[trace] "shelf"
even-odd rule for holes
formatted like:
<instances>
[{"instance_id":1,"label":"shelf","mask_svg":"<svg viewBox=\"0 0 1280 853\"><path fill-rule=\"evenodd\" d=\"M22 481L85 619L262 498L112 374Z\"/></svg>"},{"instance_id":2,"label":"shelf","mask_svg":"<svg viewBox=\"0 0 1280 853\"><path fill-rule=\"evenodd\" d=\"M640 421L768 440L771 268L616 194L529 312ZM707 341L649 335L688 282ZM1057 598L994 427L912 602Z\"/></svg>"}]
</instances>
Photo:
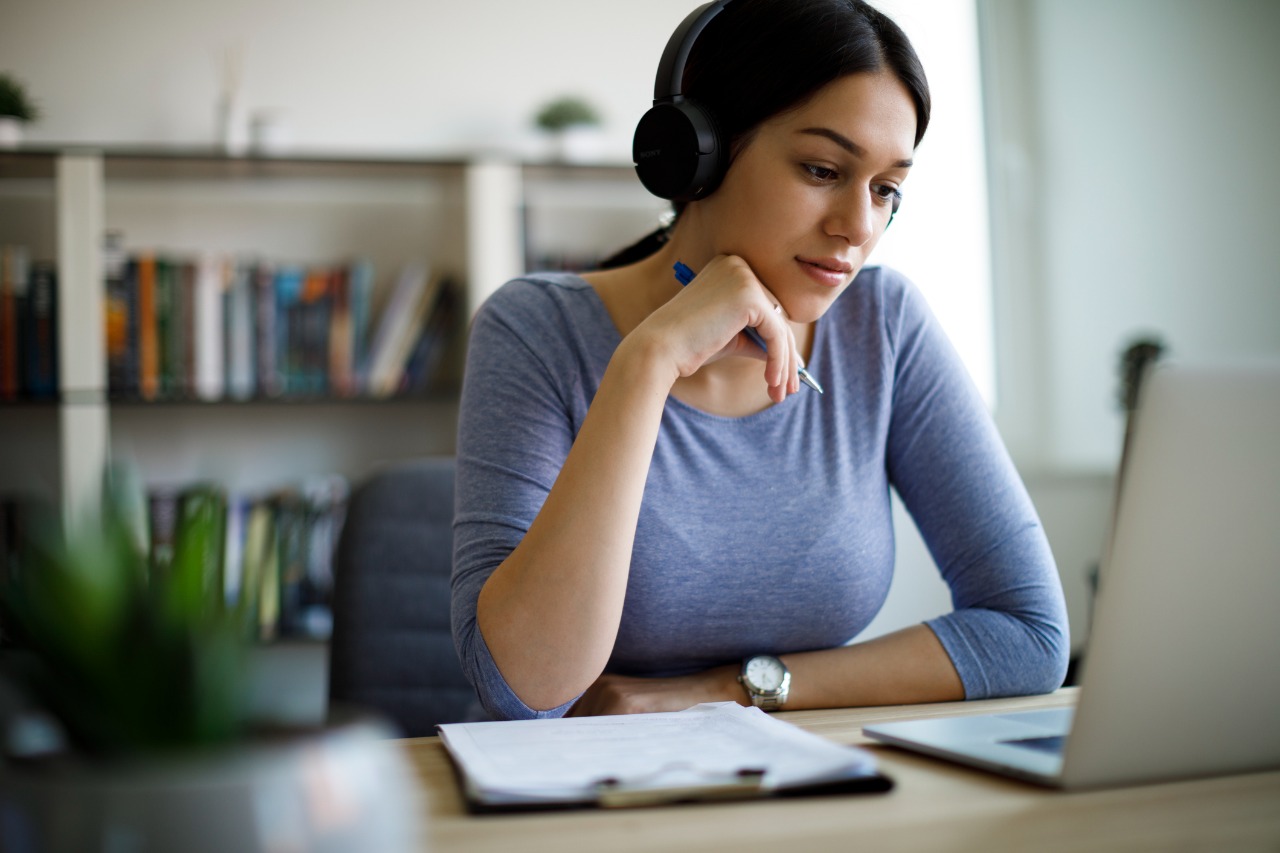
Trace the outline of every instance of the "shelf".
<instances>
[{"instance_id":1,"label":"shelf","mask_svg":"<svg viewBox=\"0 0 1280 853\"><path fill-rule=\"evenodd\" d=\"M421 156L301 151L287 156L229 156L215 149L136 146L47 145L0 152L0 242L29 245L32 257L55 259L59 269L60 392L57 400L23 400L0 405L6 424L0 434L9 446L0 459L28 457L14 476L0 477L0 489L38 470L42 483L54 479L66 512L93 501L106 459L137 454L143 474L169 480L226 472L230 479L261 483L265 477L333 470L355 479L385 459L453 451L458 384L450 384L423 395L376 398L279 397L211 400L188 398L143 401L107 395L101 241L106 230L123 231L125 250L237 254L290 263L333 264L361 256L375 263L381 290L373 299L376 315L400 265L417 254L462 283L464 299L456 320L464 338L468 317L495 288L526 270L525 258L599 256L639 238L668 206L644 193L630 164L525 163L477 156ZM460 377L461 340L446 372Z\"/></svg>"}]
</instances>

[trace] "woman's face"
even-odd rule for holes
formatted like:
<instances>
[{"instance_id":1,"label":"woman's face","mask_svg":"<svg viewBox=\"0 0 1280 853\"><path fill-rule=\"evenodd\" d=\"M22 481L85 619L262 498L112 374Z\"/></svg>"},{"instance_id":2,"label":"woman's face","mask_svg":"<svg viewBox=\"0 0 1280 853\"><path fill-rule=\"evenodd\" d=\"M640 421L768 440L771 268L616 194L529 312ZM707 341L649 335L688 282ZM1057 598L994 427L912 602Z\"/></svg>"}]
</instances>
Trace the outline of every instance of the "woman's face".
<instances>
[{"instance_id":1,"label":"woman's face","mask_svg":"<svg viewBox=\"0 0 1280 853\"><path fill-rule=\"evenodd\" d=\"M689 206L711 252L742 256L795 322L810 323L823 314L861 268L887 226L898 189L907 176L913 154L916 119L914 104L906 87L890 72L848 75L825 86L801 106L764 122L734 160L720 187L708 198Z\"/></svg>"}]
</instances>

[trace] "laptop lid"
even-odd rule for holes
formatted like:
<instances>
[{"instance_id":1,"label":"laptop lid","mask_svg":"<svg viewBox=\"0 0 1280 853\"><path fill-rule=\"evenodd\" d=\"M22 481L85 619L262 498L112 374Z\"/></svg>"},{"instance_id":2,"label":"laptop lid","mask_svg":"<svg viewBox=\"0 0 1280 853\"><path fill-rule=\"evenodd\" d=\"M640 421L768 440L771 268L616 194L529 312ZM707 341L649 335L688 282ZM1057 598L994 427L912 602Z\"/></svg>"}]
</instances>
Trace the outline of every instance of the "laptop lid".
<instances>
[{"instance_id":1,"label":"laptop lid","mask_svg":"<svg viewBox=\"0 0 1280 853\"><path fill-rule=\"evenodd\" d=\"M1280 723L1275 710L1280 697L1280 501L1280 365L1279 361L1246 366L1184 367L1167 364L1154 368L1143 384L1118 487L1110 540L1101 571L1101 583L1075 720L1033 712L899 722L866 727L863 732L874 739L1034 781L1071 788L1119 785L1280 767ZM1042 753L1037 747L1068 728L1063 754Z\"/></svg>"},{"instance_id":2,"label":"laptop lid","mask_svg":"<svg viewBox=\"0 0 1280 853\"><path fill-rule=\"evenodd\" d=\"M1227 366L1156 365L1144 380L1117 497L1111 541L1100 570L1100 588L1073 730L1066 746L1061 783L1067 787L1109 785L1280 767L1280 617L1280 362Z\"/></svg>"}]
</instances>

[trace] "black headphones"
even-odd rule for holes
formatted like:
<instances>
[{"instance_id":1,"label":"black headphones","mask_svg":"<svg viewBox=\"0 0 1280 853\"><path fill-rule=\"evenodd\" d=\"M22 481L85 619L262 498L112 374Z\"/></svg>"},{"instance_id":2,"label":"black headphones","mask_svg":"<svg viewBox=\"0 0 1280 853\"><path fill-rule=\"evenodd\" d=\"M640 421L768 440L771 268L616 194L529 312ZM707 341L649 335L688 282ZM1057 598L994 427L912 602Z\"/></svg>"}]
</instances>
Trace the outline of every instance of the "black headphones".
<instances>
[{"instance_id":1,"label":"black headphones","mask_svg":"<svg viewBox=\"0 0 1280 853\"><path fill-rule=\"evenodd\" d=\"M691 201L706 197L718 186L728 166L728 156L710 113L682 95L682 82L687 59L698 36L705 27L731 0L713 0L690 13L671 36L665 48L657 71L653 106L639 121L633 140L633 160L641 183L655 196L676 201Z\"/></svg>"},{"instance_id":2,"label":"black headphones","mask_svg":"<svg viewBox=\"0 0 1280 853\"><path fill-rule=\"evenodd\" d=\"M705 27L732 0L714 0L692 11L673 33L664 49L657 72L653 105L640 119L633 140L633 160L641 183L657 197L684 202L705 198L718 187L728 167L728 154L709 112L683 95L682 86L685 67L695 41ZM902 197L895 195L886 229L898 211Z\"/></svg>"}]
</instances>

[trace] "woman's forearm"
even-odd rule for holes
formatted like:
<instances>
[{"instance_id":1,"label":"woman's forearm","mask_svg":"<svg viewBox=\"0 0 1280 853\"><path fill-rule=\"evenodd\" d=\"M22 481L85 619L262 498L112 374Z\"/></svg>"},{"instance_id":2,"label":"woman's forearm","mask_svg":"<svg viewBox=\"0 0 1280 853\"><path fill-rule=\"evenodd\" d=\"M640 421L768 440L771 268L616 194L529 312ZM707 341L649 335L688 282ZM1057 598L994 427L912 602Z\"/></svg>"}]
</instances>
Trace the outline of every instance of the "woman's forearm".
<instances>
[{"instance_id":1,"label":"woman's forearm","mask_svg":"<svg viewBox=\"0 0 1280 853\"><path fill-rule=\"evenodd\" d=\"M636 335L623 341L607 368L583 425L543 506L521 542L488 579L479 595L477 617L484 640L510 688L528 705L539 710L559 706L585 690L603 670L615 640L621 616L637 520L663 408L676 375L648 350L646 339Z\"/></svg>"},{"instance_id":2,"label":"woman's forearm","mask_svg":"<svg viewBox=\"0 0 1280 853\"><path fill-rule=\"evenodd\" d=\"M793 674L786 710L904 704L965 699L963 685L945 650L927 625L916 625L864 643L818 651L781 655ZM608 674L600 676L570 712L579 715L643 713L681 710L703 702L734 701L747 706L750 699L738 679L741 665L734 663L679 677L659 678L632 677Z\"/></svg>"},{"instance_id":3,"label":"woman's forearm","mask_svg":"<svg viewBox=\"0 0 1280 853\"><path fill-rule=\"evenodd\" d=\"M781 656L793 673L791 692L786 706L787 710L814 708L866 706L962 700L966 695L960 677L941 643L931 629L924 625L915 625L868 641L821 651Z\"/></svg>"}]
</instances>

